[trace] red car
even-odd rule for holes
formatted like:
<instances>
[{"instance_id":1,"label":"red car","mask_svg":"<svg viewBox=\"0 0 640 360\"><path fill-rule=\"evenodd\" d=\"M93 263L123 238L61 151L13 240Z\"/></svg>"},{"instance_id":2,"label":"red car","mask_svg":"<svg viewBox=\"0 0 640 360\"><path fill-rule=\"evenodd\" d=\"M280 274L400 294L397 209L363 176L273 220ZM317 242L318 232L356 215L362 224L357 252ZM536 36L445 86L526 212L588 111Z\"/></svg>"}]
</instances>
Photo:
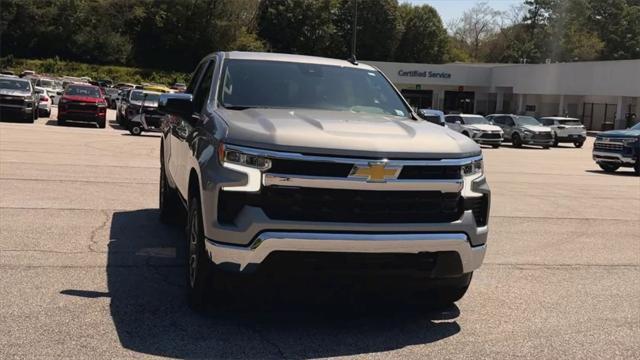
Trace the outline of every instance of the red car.
<instances>
[{"instance_id":1,"label":"red car","mask_svg":"<svg viewBox=\"0 0 640 360\"><path fill-rule=\"evenodd\" d=\"M100 88L96 86L85 84L69 84L65 89L63 94L58 103L58 110L57 121L58 125L64 125L66 121L93 122L97 123L99 128L105 128L106 124L106 116L107 104L104 94Z\"/></svg>"}]
</instances>

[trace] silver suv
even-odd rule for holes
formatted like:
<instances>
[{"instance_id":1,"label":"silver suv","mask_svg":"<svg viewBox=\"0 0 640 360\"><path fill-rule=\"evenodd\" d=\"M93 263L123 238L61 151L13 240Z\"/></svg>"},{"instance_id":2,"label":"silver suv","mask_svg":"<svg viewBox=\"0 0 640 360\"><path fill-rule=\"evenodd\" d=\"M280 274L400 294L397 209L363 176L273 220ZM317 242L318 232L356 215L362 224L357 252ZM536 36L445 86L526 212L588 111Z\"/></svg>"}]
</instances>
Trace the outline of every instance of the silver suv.
<instances>
[{"instance_id":1,"label":"silver suv","mask_svg":"<svg viewBox=\"0 0 640 360\"><path fill-rule=\"evenodd\" d=\"M468 289L473 271L481 265L486 249L490 196L483 170L482 154L478 145L463 135L419 119L388 79L375 67L326 58L267 53L223 52L210 55L201 60L185 93L160 95L159 110L169 115L164 120L160 156L160 215L163 222L175 222L183 211L187 211L188 303L197 310L205 304L214 278L224 277L226 272L256 272L278 263L297 272L309 265L332 272L341 270L400 275L404 282L419 277L421 286L431 288L427 299L443 305L459 300Z\"/></svg>"},{"instance_id":2,"label":"silver suv","mask_svg":"<svg viewBox=\"0 0 640 360\"><path fill-rule=\"evenodd\" d=\"M493 114L486 117L491 123L500 127L504 133L504 141L511 142L514 147L520 147L523 145L535 145L540 146L546 149L550 148L554 143L554 135L552 129L541 124L538 120L531 116L506 114Z\"/></svg>"}]
</instances>

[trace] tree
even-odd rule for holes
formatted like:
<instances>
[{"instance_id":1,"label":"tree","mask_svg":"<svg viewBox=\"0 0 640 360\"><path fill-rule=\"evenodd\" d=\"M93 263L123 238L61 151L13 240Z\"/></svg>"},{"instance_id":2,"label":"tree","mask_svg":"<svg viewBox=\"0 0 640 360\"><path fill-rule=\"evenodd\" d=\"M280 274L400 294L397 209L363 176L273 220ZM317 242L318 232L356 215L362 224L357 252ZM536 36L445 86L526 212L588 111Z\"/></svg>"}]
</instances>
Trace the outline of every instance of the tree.
<instances>
[{"instance_id":1,"label":"tree","mask_svg":"<svg viewBox=\"0 0 640 360\"><path fill-rule=\"evenodd\" d=\"M399 33L398 0L357 0L358 11L357 20L357 59L380 61L392 61L394 57L394 51L398 45ZM342 58L348 58L351 53L351 48L354 8L353 0L340 0L334 22L337 36L341 40L338 47L334 51L336 56Z\"/></svg>"},{"instance_id":2,"label":"tree","mask_svg":"<svg viewBox=\"0 0 640 360\"><path fill-rule=\"evenodd\" d=\"M395 52L395 60L403 62L413 62L442 63L447 52L448 39L446 31L438 14L433 7L427 5L417 6L403 5L403 30L398 47Z\"/></svg>"},{"instance_id":3,"label":"tree","mask_svg":"<svg viewBox=\"0 0 640 360\"><path fill-rule=\"evenodd\" d=\"M590 0L589 3L591 10L588 15L591 30L599 35L600 39L605 43L601 53L601 58L614 60L640 58L640 6L639 1L626 0Z\"/></svg>"},{"instance_id":4,"label":"tree","mask_svg":"<svg viewBox=\"0 0 640 360\"><path fill-rule=\"evenodd\" d=\"M257 17L257 33L259 37L265 40L272 51L313 55L326 55L325 51L337 40L333 23L333 16L336 11L332 0L263 0L260 4Z\"/></svg>"},{"instance_id":5,"label":"tree","mask_svg":"<svg viewBox=\"0 0 640 360\"><path fill-rule=\"evenodd\" d=\"M481 61L481 47L486 40L495 35L499 27L499 19L501 13L493 9L486 2L482 2L477 4L472 8L464 12L461 18L455 19L448 25L455 38L462 44L465 44L469 53L474 61Z\"/></svg>"}]
</instances>

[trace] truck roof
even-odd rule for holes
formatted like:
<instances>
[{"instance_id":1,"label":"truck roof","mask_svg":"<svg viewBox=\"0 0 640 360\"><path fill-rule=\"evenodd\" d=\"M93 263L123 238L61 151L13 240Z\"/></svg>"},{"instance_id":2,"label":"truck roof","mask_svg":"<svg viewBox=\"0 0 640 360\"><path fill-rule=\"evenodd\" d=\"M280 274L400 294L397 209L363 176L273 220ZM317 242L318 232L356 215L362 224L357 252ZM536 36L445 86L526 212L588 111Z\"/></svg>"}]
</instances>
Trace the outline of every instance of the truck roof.
<instances>
[{"instance_id":1,"label":"truck roof","mask_svg":"<svg viewBox=\"0 0 640 360\"><path fill-rule=\"evenodd\" d=\"M357 69L376 70L375 68L369 65L361 63L355 65L346 60L320 57L303 55L298 55L278 53L254 52L230 51L232 52L223 52L225 58L232 59L252 60L273 61L300 63L314 64L334 66L344 67Z\"/></svg>"}]
</instances>

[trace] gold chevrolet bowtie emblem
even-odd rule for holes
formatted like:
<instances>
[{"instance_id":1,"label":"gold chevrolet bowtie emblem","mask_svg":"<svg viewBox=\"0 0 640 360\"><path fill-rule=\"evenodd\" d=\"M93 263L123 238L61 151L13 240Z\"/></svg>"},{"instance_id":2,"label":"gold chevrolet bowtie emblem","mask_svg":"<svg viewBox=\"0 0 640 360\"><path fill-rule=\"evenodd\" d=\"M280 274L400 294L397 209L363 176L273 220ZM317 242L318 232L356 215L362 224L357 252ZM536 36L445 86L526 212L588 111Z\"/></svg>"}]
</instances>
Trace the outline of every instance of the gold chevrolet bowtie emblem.
<instances>
[{"instance_id":1,"label":"gold chevrolet bowtie emblem","mask_svg":"<svg viewBox=\"0 0 640 360\"><path fill-rule=\"evenodd\" d=\"M358 178L365 179L369 182L385 182L389 179L396 179L402 167L396 166L388 166L386 162L371 162L366 165L355 164L352 169L349 177L354 178Z\"/></svg>"}]
</instances>

